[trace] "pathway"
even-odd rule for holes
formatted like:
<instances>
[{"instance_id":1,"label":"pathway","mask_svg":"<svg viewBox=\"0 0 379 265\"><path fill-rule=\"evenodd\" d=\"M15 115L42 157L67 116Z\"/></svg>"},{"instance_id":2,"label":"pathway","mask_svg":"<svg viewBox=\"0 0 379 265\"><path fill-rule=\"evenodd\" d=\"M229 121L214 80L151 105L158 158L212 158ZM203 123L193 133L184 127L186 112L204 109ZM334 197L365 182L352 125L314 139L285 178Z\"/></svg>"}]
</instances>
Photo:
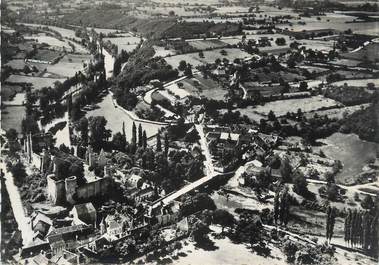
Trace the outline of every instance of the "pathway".
<instances>
[{"instance_id":1,"label":"pathway","mask_svg":"<svg viewBox=\"0 0 379 265\"><path fill-rule=\"evenodd\" d=\"M29 223L29 218L25 214L20 194L18 188L15 184L12 174L8 171L4 162L1 162L0 166L3 170L4 173L5 183L9 196L14 215L16 221L18 225L18 227L22 234L23 244L24 246L31 242L33 237L33 232Z\"/></svg>"}]
</instances>

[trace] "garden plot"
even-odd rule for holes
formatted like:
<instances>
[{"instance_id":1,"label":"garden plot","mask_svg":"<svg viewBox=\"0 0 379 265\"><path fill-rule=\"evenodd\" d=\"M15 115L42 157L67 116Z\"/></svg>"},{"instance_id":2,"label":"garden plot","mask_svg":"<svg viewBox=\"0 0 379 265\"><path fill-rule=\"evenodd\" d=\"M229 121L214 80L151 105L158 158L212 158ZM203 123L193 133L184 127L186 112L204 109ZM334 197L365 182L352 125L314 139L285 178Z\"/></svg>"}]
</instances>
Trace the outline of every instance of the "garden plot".
<instances>
[{"instance_id":1,"label":"garden plot","mask_svg":"<svg viewBox=\"0 0 379 265\"><path fill-rule=\"evenodd\" d=\"M217 49L210 51L203 51L204 58L200 58L198 52L178 55L164 58L168 64L172 65L176 69L179 65L180 61L184 60L189 63L194 67L207 63L214 63L216 59L220 59L227 58L230 62L238 58L242 59L251 57L251 55L246 52L236 48L228 48L224 49L227 53L225 56L220 54L221 49Z\"/></svg>"},{"instance_id":2,"label":"garden plot","mask_svg":"<svg viewBox=\"0 0 379 265\"><path fill-rule=\"evenodd\" d=\"M178 82L183 84L183 89L184 89L189 93L194 96L203 97L210 99L219 100L224 100L224 96L227 92L227 89L226 89L222 87L216 82L209 78L208 79L204 79L203 77L199 75L195 75L194 78L189 78Z\"/></svg>"},{"instance_id":3,"label":"garden plot","mask_svg":"<svg viewBox=\"0 0 379 265\"><path fill-rule=\"evenodd\" d=\"M58 81L62 82L66 80L65 78L54 78L38 77L23 75L11 75L6 81L6 82L16 84L21 84L25 83L25 84L29 83L33 86L33 90L37 90L43 88L41 87L46 87L53 86L54 82Z\"/></svg>"},{"instance_id":4,"label":"garden plot","mask_svg":"<svg viewBox=\"0 0 379 265\"><path fill-rule=\"evenodd\" d=\"M166 87L165 88L169 94L174 95L176 99L177 98L182 99L191 95L189 92L184 89L179 87L177 82Z\"/></svg>"},{"instance_id":5,"label":"garden plot","mask_svg":"<svg viewBox=\"0 0 379 265\"><path fill-rule=\"evenodd\" d=\"M300 108L303 113L318 110L324 108L330 108L340 106L340 103L334 100L320 96L315 96L313 97L298 99L279 100L277 101L266 103L265 105L256 107L255 110L258 114L268 115L271 110L275 113L276 116L284 116L288 112L296 112Z\"/></svg>"}]
</instances>

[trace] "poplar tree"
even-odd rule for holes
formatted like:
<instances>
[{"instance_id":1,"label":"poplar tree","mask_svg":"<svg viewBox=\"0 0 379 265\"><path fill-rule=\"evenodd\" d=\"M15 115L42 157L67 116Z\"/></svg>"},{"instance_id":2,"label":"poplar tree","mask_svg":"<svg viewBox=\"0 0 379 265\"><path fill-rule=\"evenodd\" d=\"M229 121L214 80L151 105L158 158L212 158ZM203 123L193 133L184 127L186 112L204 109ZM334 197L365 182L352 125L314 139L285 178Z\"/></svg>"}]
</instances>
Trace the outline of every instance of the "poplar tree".
<instances>
[{"instance_id":1,"label":"poplar tree","mask_svg":"<svg viewBox=\"0 0 379 265\"><path fill-rule=\"evenodd\" d=\"M168 134L166 132L164 142L164 152L167 158L168 155L169 147L169 145Z\"/></svg>"},{"instance_id":2,"label":"poplar tree","mask_svg":"<svg viewBox=\"0 0 379 265\"><path fill-rule=\"evenodd\" d=\"M143 148L146 149L147 147L147 137L145 129L143 132L143 141L142 139L143 143Z\"/></svg>"},{"instance_id":3,"label":"poplar tree","mask_svg":"<svg viewBox=\"0 0 379 265\"><path fill-rule=\"evenodd\" d=\"M160 134L158 131L156 142L157 140L156 145L156 150L157 152L161 152L162 150L160 135Z\"/></svg>"},{"instance_id":4,"label":"poplar tree","mask_svg":"<svg viewBox=\"0 0 379 265\"><path fill-rule=\"evenodd\" d=\"M141 124L139 124L138 129L138 146L141 147L143 146L143 132Z\"/></svg>"},{"instance_id":5,"label":"poplar tree","mask_svg":"<svg viewBox=\"0 0 379 265\"><path fill-rule=\"evenodd\" d=\"M333 236L335 221L336 213L336 209L333 207L329 206L327 209L327 215L326 232L326 238L330 241Z\"/></svg>"}]
</instances>

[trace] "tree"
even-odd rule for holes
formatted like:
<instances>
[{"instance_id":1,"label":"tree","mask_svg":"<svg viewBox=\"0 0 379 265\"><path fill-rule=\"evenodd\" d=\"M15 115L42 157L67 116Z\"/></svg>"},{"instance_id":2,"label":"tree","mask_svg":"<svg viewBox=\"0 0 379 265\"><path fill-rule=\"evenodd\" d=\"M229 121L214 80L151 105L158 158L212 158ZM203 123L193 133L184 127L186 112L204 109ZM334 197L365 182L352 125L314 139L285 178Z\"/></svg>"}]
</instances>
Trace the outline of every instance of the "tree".
<instances>
[{"instance_id":1,"label":"tree","mask_svg":"<svg viewBox=\"0 0 379 265\"><path fill-rule=\"evenodd\" d=\"M192 65L188 63L184 71L184 75L188 76L186 77L191 77L193 76L192 69Z\"/></svg>"},{"instance_id":2,"label":"tree","mask_svg":"<svg viewBox=\"0 0 379 265\"><path fill-rule=\"evenodd\" d=\"M234 223L234 216L227 211L222 209L216 209L213 214L213 222L217 224L221 225L222 229L222 235L224 232L224 228L227 227L232 227L232 226Z\"/></svg>"},{"instance_id":3,"label":"tree","mask_svg":"<svg viewBox=\"0 0 379 265\"><path fill-rule=\"evenodd\" d=\"M122 152L124 152L126 147L126 140L123 134L119 132L117 132L117 133L113 135L112 141L112 145L114 150L118 150Z\"/></svg>"},{"instance_id":4,"label":"tree","mask_svg":"<svg viewBox=\"0 0 379 265\"><path fill-rule=\"evenodd\" d=\"M276 117L273 111L271 109L268 114L268 119L271 121L275 121L276 119Z\"/></svg>"},{"instance_id":5,"label":"tree","mask_svg":"<svg viewBox=\"0 0 379 265\"><path fill-rule=\"evenodd\" d=\"M82 117L77 124L77 129L80 133L80 138L81 136L82 142L85 145L89 144L88 143L88 131L89 133L88 126L89 126L88 119L86 117Z\"/></svg>"},{"instance_id":6,"label":"tree","mask_svg":"<svg viewBox=\"0 0 379 265\"><path fill-rule=\"evenodd\" d=\"M372 209L375 205L373 200L371 196L370 195L366 195L363 199L361 203L362 208L367 209Z\"/></svg>"},{"instance_id":7,"label":"tree","mask_svg":"<svg viewBox=\"0 0 379 265\"><path fill-rule=\"evenodd\" d=\"M180 71L184 71L187 67L187 65L186 61L182 60L179 62L178 70L179 69Z\"/></svg>"},{"instance_id":8,"label":"tree","mask_svg":"<svg viewBox=\"0 0 379 265\"><path fill-rule=\"evenodd\" d=\"M284 242L283 247L283 252L286 256L287 257L287 261L291 263L295 261L296 252L298 251L298 246L292 240L288 239Z\"/></svg>"},{"instance_id":9,"label":"tree","mask_svg":"<svg viewBox=\"0 0 379 265\"><path fill-rule=\"evenodd\" d=\"M168 134L166 133L164 137L164 152L166 157L167 157L169 149L169 145Z\"/></svg>"},{"instance_id":10,"label":"tree","mask_svg":"<svg viewBox=\"0 0 379 265\"><path fill-rule=\"evenodd\" d=\"M299 90L302 91L306 91L308 88L308 83L306 81L302 81L301 83L300 81Z\"/></svg>"},{"instance_id":11,"label":"tree","mask_svg":"<svg viewBox=\"0 0 379 265\"><path fill-rule=\"evenodd\" d=\"M325 181L329 184L335 183L335 179L334 174L330 172L326 172L325 175Z\"/></svg>"},{"instance_id":12,"label":"tree","mask_svg":"<svg viewBox=\"0 0 379 265\"><path fill-rule=\"evenodd\" d=\"M280 171L281 177L282 175L282 180L285 182L290 182L292 177L292 167L291 165L288 157L285 157L281 162Z\"/></svg>"},{"instance_id":13,"label":"tree","mask_svg":"<svg viewBox=\"0 0 379 265\"><path fill-rule=\"evenodd\" d=\"M18 161L18 162L14 164L10 164L7 166L9 171L10 171L13 176L14 177L15 183L18 187L22 186L27 175L26 172L25 167L22 162Z\"/></svg>"},{"instance_id":14,"label":"tree","mask_svg":"<svg viewBox=\"0 0 379 265\"><path fill-rule=\"evenodd\" d=\"M333 235L334 229L335 220L336 216L336 208L329 206L327 209L327 213L326 215L327 219L326 226L326 239L330 242L331 239Z\"/></svg>"},{"instance_id":15,"label":"tree","mask_svg":"<svg viewBox=\"0 0 379 265\"><path fill-rule=\"evenodd\" d=\"M39 132L39 127L36 120L37 120L34 115L27 115L22 121L21 125L22 129L23 136L24 135L30 134L28 133L34 134L38 132Z\"/></svg>"},{"instance_id":16,"label":"tree","mask_svg":"<svg viewBox=\"0 0 379 265\"><path fill-rule=\"evenodd\" d=\"M12 128L6 131L6 135L5 135L8 141L9 142L13 142L17 140L18 133L17 132L15 129Z\"/></svg>"},{"instance_id":17,"label":"tree","mask_svg":"<svg viewBox=\"0 0 379 265\"><path fill-rule=\"evenodd\" d=\"M305 177L302 173L296 173L293 180L294 185L293 188L294 192L300 195L305 196L309 193L307 186L308 184Z\"/></svg>"},{"instance_id":18,"label":"tree","mask_svg":"<svg viewBox=\"0 0 379 265\"><path fill-rule=\"evenodd\" d=\"M194 225L193 227L192 234L194 240L198 243L202 243L208 239L208 237L207 235L209 231L209 229L207 225L201 221L197 221Z\"/></svg>"},{"instance_id":19,"label":"tree","mask_svg":"<svg viewBox=\"0 0 379 265\"><path fill-rule=\"evenodd\" d=\"M141 124L139 124L138 129L138 146L141 147L143 146L143 132Z\"/></svg>"},{"instance_id":20,"label":"tree","mask_svg":"<svg viewBox=\"0 0 379 265\"><path fill-rule=\"evenodd\" d=\"M287 43L286 42L285 38L281 37L280 37L276 39L275 43L279 46L283 46Z\"/></svg>"},{"instance_id":21,"label":"tree","mask_svg":"<svg viewBox=\"0 0 379 265\"><path fill-rule=\"evenodd\" d=\"M200 51L199 53L199 57L202 58L204 58L204 54L203 51Z\"/></svg>"},{"instance_id":22,"label":"tree","mask_svg":"<svg viewBox=\"0 0 379 265\"><path fill-rule=\"evenodd\" d=\"M146 132L147 131L143 130L143 142L142 140L143 144L143 148L146 149L147 147L147 137Z\"/></svg>"},{"instance_id":23,"label":"tree","mask_svg":"<svg viewBox=\"0 0 379 265\"><path fill-rule=\"evenodd\" d=\"M328 194L326 194L328 199L332 201L336 201L338 197L339 193L338 192L338 186L335 184L333 183L327 186L327 188L326 193Z\"/></svg>"},{"instance_id":24,"label":"tree","mask_svg":"<svg viewBox=\"0 0 379 265\"><path fill-rule=\"evenodd\" d=\"M162 151L161 142L160 134L158 131L156 142L156 150L157 152L161 152Z\"/></svg>"},{"instance_id":25,"label":"tree","mask_svg":"<svg viewBox=\"0 0 379 265\"><path fill-rule=\"evenodd\" d=\"M89 122L90 142L92 146L93 146L95 150L100 150L104 145L104 144L110 136L111 134L110 130L106 129L107 120L102 116L97 116L93 117L90 117Z\"/></svg>"},{"instance_id":26,"label":"tree","mask_svg":"<svg viewBox=\"0 0 379 265\"><path fill-rule=\"evenodd\" d=\"M135 146L137 142L137 131L136 127L135 122L133 122L132 129L132 137L131 141L132 145L133 145Z\"/></svg>"}]
</instances>

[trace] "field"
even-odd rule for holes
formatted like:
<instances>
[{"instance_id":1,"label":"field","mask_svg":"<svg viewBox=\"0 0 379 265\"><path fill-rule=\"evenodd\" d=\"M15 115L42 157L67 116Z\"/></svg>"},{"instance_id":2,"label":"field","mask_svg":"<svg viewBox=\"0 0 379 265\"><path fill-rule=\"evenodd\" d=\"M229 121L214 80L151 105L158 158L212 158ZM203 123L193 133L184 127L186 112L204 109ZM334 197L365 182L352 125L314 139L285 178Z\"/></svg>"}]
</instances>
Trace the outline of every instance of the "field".
<instances>
[{"instance_id":1,"label":"field","mask_svg":"<svg viewBox=\"0 0 379 265\"><path fill-rule=\"evenodd\" d=\"M104 42L110 41L112 43L118 46L118 51L120 52L122 49L128 52L132 51L140 42L140 38L129 35L128 36L113 38L103 38Z\"/></svg>"},{"instance_id":2,"label":"field","mask_svg":"<svg viewBox=\"0 0 379 265\"><path fill-rule=\"evenodd\" d=\"M295 19L288 20L292 23L292 26L287 24L280 25L276 26L279 28L287 29L291 31L299 32L305 30L309 30L328 29L332 28L339 31L345 31L351 29L355 33L373 35L377 35L378 33L379 22L371 22L345 23L347 22L351 22L356 18L348 15L333 13L326 13L326 16L320 16L321 20L317 20L317 16L311 17L302 17L301 20ZM304 25L298 24L299 21L307 23Z\"/></svg>"},{"instance_id":3,"label":"field","mask_svg":"<svg viewBox=\"0 0 379 265\"><path fill-rule=\"evenodd\" d=\"M109 34L110 33L114 33L118 30L112 29L96 28L87 27L87 30L92 30L93 28L95 32L99 34L102 33L105 35Z\"/></svg>"},{"instance_id":4,"label":"field","mask_svg":"<svg viewBox=\"0 0 379 265\"><path fill-rule=\"evenodd\" d=\"M322 116L326 115L330 118L334 119L342 119L345 115L349 115L356 111L362 109L362 108L366 108L370 105L368 104L363 104L359 105L351 106L340 108L336 108L325 110L318 110L313 112L309 112L304 115L308 118L311 118L317 113L318 116Z\"/></svg>"},{"instance_id":5,"label":"field","mask_svg":"<svg viewBox=\"0 0 379 265\"><path fill-rule=\"evenodd\" d=\"M379 43L370 43L370 44L354 52L341 54L342 57L345 58L362 61L366 59L372 62L376 62L379 61ZM378 26L379 28L379 23Z\"/></svg>"},{"instance_id":6,"label":"field","mask_svg":"<svg viewBox=\"0 0 379 265\"><path fill-rule=\"evenodd\" d=\"M331 107L339 105L339 103L331 99L326 98L322 96L315 96L313 97L297 99L280 100L272 102L266 103L264 106L256 106L255 111L260 114L267 115L272 109L276 116L282 116L289 112L296 112L300 107L303 112L308 112L320 109L321 108Z\"/></svg>"},{"instance_id":7,"label":"field","mask_svg":"<svg viewBox=\"0 0 379 265\"><path fill-rule=\"evenodd\" d=\"M21 92L23 91L23 87L22 86L14 85L10 86L12 85L3 84L1 87L1 100L4 101L8 101L12 99L13 99L16 94Z\"/></svg>"},{"instance_id":8,"label":"field","mask_svg":"<svg viewBox=\"0 0 379 265\"><path fill-rule=\"evenodd\" d=\"M32 59L37 60L52 62L53 61L57 58L63 54L55 51L54 51L42 49L39 49L37 53Z\"/></svg>"},{"instance_id":9,"label":"field","mask_svg":"<svg viewBox=\"0 0 379 265\"><path fill-rule=\"evenodd\" d=\"M11 60L4 65L9 66L16 70L22 70L24 68L25 64L24 60L22 59L13 59Z\"/></svg>"},{"instance_id":10,"label":"field","mask_svg":"<svg viewBox=\"0 0 379 265\"><path fill-rule=\"evenodd\" d=\"M358 79L354 80L345 80L332 83L332 85L339 86L343 86L346 82L349 86L366 87L368 83L374 83L375 85L375 87L379 87L379 79Z\"/></svg>"},{"instance_id":11,"label":"field","mask_svg":"<svg viewBox=\"0 0 379 265\"><path fill-rule=\"evenodd\" d=\"M1 128L4 130L8 130L12 128L16 129L20 134L21 130L21 123L23 119L25 116L25 107L23 106L9 106L7 107L3 107L1 110Z\"/></svg>"},{"instance_id":12,"label":"field","mask_svg":"<svg viewBox=\"0 0 379 265\"><path fill-rule=\"evenodd\" d=\"M116 108L113 103L111 95L107 95L103 100L103 101L98 104L99 108L88 112L86 115L87 117L96 116L104 116L107 121L106 128L111 130L113 135L118 132L122 132L122 123L125 122L125 128L127 139L130 142L132 135L132 131L133 119L122 110L120 108ZM146 130L147 137L150 137L156 134L163 126L154 124L141 123L143 129ZM140 122L136 122L137 128Z\"/></svg>"},{"instance_id":13,"label":"field","mask_svg":"<svg viewBox=\"0 0 379 265\"><path fill-rule=\"evenodd\" d=\"M45 68L47 72L52 74L63 78L64 77L70 77L74 76L76 72L84 70L83 69L83 63L85 63L90 59L90 55L84 55L68 54L63 57L58 63L52 65L35 63L30 63L30 65L34 65L35 66L42 72Z\"/></svg>"},{"instance_id":14,"label":"field","mask_svg":"<svg viewBox=\"0 0 379 265\"><path fill-rule=\"evenodd\" d=\"M342 59L344 58L335 60L329 62L330 64L341 65L347 66L350 67L355 67L357 66L362 62L358 60L346 59Z\"/></svg>"},{"instance_id":15,"label":"field","mask_svg":"<svg viewBox=\"0 0 379 265\"><path fill-rule=\"evenodd\" d=\"M16 84L23 83L28 83L32 84L34 90L37 90L43 88L41 87L46 87L53 86L54 82L58 81L62 82L67 79L63 78L55 78L37 77L21 75L12 75L5 81L7 82Z\"/></svg>"},{"instance_id":16,"label":"field","mask_svg":"<svg viewBox=\"0 0 379 265\"><path fill-rule=\"evenodd\" d=\"M61 28L61 27L52 26L48 26L41 24L20 23L19 23L20 24L26 25L26 26L38 28L39 27L48 27L48 28L58 32L63 36L61 37L67 38L74 39L78 41L81 41L81 38L75 36L75 31L70 29Z\"/></svg>"},{"instance_id":17,"label":"field","mask_svg":"<svg viewBox=\"0 0 379 265\"><path fill-rule=\"evenodd\" d=\"M186 91L194 96L199 96L204 97L209 99L220 100L224 100L224 96L227 92L227 90L223 88L214 81L211 79L205 79L201 76L199 75L195 75L194 78L186 79L180 82L183 83L183 87Z\"/></svg>"},{"instance_id":18,"label":"field","mask_svg":"<svg viewBox=\"0 0 379 265\"><path fill-rule=\"evenodd\" d=\"M153 47L155 52L155 56L165 57L170 56L176 55L176 51L171 49L166 50L164 47L154 45Z\"/></svg>"},{"instance_id":19,"label":"field","mask_svg":"<svg viewBox=\"0 0 379 265\"><path fill-rule=\"evenodd\" d=\"M227 43L217 39L211 40L187 40L188 44L194 48L199 50L203 50L212 48L219 48L226 47L227 45Z\"/></svg>"},{"instance_id":20,"label":"field","mask_svg":"<svg viewBox=\"0 0 379 265\"><path fill-rule=\"evenodd\" d=\"M39 34L34 34L31 36L25 36L25 39L30 40L36 40L39 44L45 43L51 46L59 47L60 48L64 47L66 50L71 51L71 47L67 43L56 38L51 36L48 36L44 33L37 33Z\"/></svg>"},{"instance_id":21,"label":"field","mask_svg":"<svg viewBox=\"0 0 379 265\"><path fill-rule=\"evenodd\" d=\"M180 60L184 60L188 63L189 63L194 67L207 63L213 63L218 58L222 59L226 58L230 61L232 61L237 58L243 59L246 58L251 57L251 55L239 49L235 48L226 48L228 49L223 49L228 53L224 56L220 54L221 49L217 49L210 51L204 51L204 58L199 58L199 56L197 52L196 53L192 53L184 54L168 57L165 58L168 64L172 65L174 68L178 67Z\"/></svg>"}]
</instances>

